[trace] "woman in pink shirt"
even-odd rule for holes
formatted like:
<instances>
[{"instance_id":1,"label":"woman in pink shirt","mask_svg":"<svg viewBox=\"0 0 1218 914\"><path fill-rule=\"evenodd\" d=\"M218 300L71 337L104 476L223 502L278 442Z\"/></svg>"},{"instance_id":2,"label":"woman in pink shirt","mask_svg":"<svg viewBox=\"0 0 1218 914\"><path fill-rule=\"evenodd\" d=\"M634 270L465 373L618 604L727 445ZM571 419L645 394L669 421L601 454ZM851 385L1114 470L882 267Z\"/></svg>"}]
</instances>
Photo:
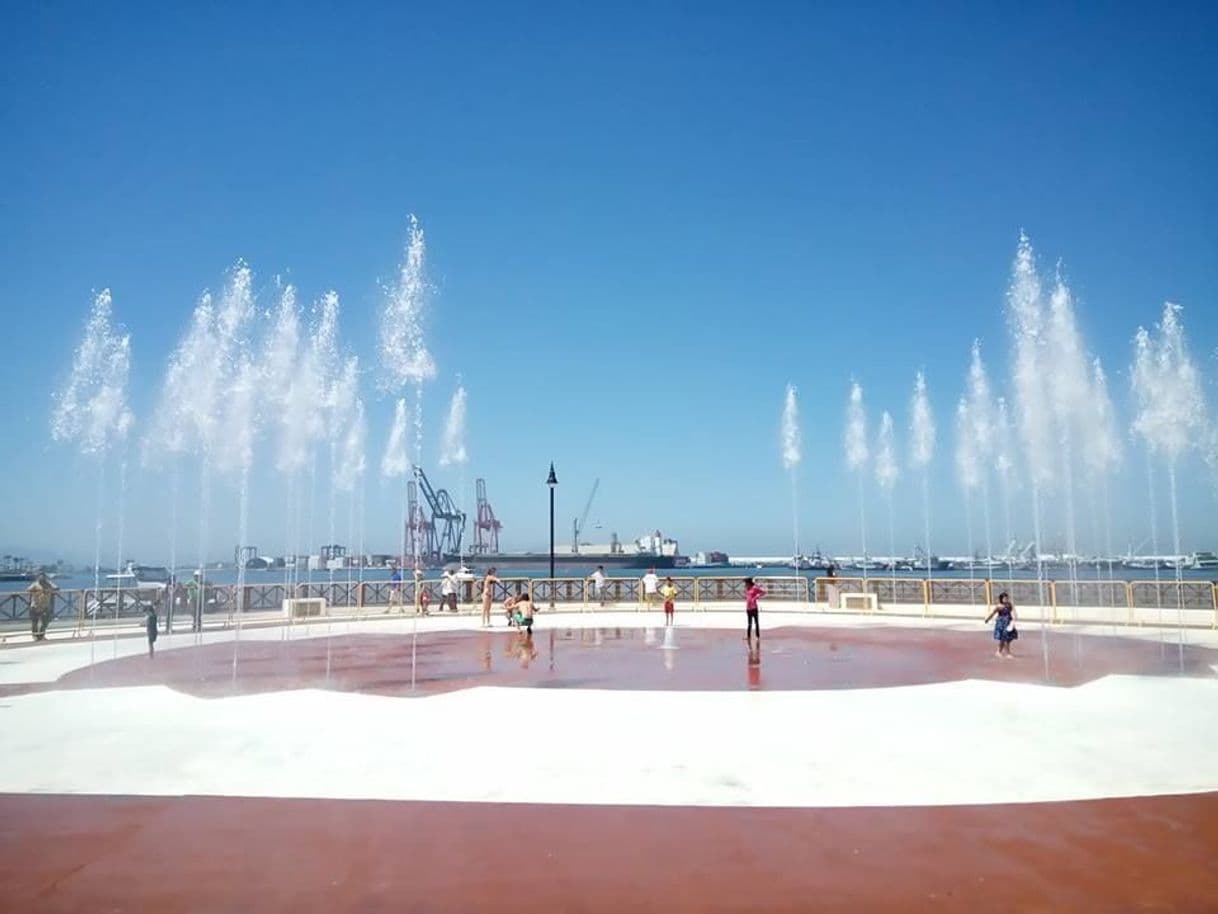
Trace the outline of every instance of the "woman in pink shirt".
<instances>
[{"instance_id":1,"label":"woman in pink shirt","mask_svg":"<svg viewBox=\"0 0 1218 914\"><path fill-rule=\"evenodd\" d=\"M766 595L766 591L754 582L753 578L744 578L747 622L746 640L750 640L755 627L758 641L760 637L758 598Z\"/></svg>"}]
</instances>

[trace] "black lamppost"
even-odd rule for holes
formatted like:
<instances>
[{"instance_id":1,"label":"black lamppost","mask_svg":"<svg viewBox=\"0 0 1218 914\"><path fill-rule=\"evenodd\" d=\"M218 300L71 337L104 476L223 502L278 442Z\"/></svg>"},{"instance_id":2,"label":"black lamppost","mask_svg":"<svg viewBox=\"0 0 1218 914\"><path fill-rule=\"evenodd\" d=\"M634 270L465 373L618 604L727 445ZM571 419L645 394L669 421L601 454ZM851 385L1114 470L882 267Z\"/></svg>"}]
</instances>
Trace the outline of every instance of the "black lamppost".
<instances>
[{"instance_id":1,"label":"black lamppost","mask_svg":"<svg viewBox=\"0 0 1218 914\"><path fill-rule=\"evenodd\" d=\"M546 483L549 488L550 518L550 574L551 606L553 606L553 593L555 573L554 519L554 499L555 489L558 483L553 463L552 461Z\"/></svg>"}]
</instances>

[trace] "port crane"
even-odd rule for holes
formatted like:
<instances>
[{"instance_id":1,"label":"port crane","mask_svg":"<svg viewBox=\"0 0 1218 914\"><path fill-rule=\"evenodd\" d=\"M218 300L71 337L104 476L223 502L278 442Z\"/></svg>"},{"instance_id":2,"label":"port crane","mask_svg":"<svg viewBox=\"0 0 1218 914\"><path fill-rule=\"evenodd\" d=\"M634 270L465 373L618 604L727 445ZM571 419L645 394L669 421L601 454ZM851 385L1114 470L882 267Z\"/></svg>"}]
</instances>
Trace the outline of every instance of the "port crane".
<instances>
[{"instance_id":1,"label":"port crane","mask_svg":"<svg viewBox=\"0 0 1218 914\"><path fill-rule=\"evenodd\" d=\"M405 535L405 557L415 557L422 561L436 552L434 526L424 513L419 503L418 494L418 487L415 481L411 480L407 482L407 515Z\"/></svg>"},{"instance_id":2,"label":"port crane","mask_svg":"<svg viewBox=\"0 0 1218 914\"><path fill-rule=\"evenodd\" d=\"M581 517L573 520L573 528L572 552L577 555L579 551L580 533L584 530L590 510L599 487L599 477L595 481L587 500Z\"/></svg>"},{"instance_id":3,"label":"port crane","mask_svg":"<svg viewBox=\"0 0 1218 914\"><path fill-rule=\"evenodd\" d=\"M487 496L485 479L479 477L476 481L476 517L472 553L478 555L498 553L500 549L499 544L499 532L502 527L501 522L496 518Z\"/></svg>"},{"instance_id":4,"label":"port crane","mask_svg":"<svg viewBox=\"0 0 1218 914\"><path fill-rule=\"evenodd\" d=\"M432 562L443 562L446 555L460 555L466 520L466 514L457 507L446 489L434 489L421 467L415 466L414 471L418 488L431 513L427 528L428 534L425 541L420 546L426 545L426 550L420 548L418 555ZM422 517L421 507L417 513ZM411 493L408 487L408 502Z\"/></svg>"}]
</instances>

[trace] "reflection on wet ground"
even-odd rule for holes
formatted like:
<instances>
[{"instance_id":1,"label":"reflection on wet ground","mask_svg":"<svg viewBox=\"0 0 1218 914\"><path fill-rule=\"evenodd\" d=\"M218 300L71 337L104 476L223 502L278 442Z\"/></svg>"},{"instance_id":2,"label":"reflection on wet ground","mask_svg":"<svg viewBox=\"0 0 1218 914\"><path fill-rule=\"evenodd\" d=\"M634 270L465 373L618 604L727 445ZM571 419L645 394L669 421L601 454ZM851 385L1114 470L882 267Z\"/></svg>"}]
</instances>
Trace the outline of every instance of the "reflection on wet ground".
<instances>
[{"instance_id":1,"label":"reflection on wet ground","mask_svg":"<svg viewBox=\"0 0 1218 914\"><path fill-rule=\"evenodd\" d=\"M54 684L5 687L6 694L45 690L163 684L192 695L213 696L313 688L387 695L428 695L481 686L650 690L810 690L872 688L975 679L1074 686L1109 674L1213 676L1218 651L1186 646L1182 662L1175 645L1126 638L1046 632L1049 661L1047 678L1039 633L1027 631L1016 660L996 659L987 628L974 633L939 629L875 627L853 629L793 627L768 630L760 640L748 642L738 630L694 628L554 628L528 635L502 630L431 633L419 635L351 634L292 640L249 640L161 650L153 660L141 655L112 660L70 672Z\"/></svg>"}]
</instances>

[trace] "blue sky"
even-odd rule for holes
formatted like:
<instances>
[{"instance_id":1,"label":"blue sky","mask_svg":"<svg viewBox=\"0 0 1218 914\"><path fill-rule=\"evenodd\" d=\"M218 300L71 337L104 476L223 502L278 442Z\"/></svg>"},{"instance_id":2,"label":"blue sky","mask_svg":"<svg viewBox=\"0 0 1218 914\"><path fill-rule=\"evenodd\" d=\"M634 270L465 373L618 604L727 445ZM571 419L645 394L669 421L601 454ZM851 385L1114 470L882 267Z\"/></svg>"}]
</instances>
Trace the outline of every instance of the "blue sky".
<instances>
[{"instance_id":1,"label":"blue sky","mask_svg":"<svg viewBox=\"0 0 1218 914\"><path fill-rule=\"evenodd\" d=\"M964 512L952 465L951 411L963 388L971 340L981 337L995 386L1009 395L1004 295L1019 229L1027 229L1047 272L1060 257L1077 296L1086 344L1107 363L1123 430L1130 420L1127 369L1135 327L1156 321L1164 299L1178 301L1214 407L1218 318L1218 78L1212 55L1218 20L1213 5L1021 4L982 10L975 5L645 4L585 9L569 4L214 4L182 14L163 4L17 4L2 11L0 294L13 338L0 369L10 431L0 452L0 546L80 558L92 552L96 463L49 439L48 415L96 289L108 287L133 344L132 404L139 432L194 303L240 257L252 264L263 307L271 307L274 276L288 275L308 302L332 287L342 295L344 345L373 366L381 286L398 268L411 211L424 223L435 291L425 323L440 375L426 389L426 466L437 483L458 486L457 474L436 468L439 424L459 371L469 392L467 489L484 476L510 548L538 548L546 542L545 471L557 462L561 540L599 476L594 520L628 538L659 526L686 550L790 551L791 488L779 462L778 426L785 384L799 386L805 443L798 503L805 547L858 551L858 503L842 454L842 424L851 376L862 383L873 426L883 408L894 413L904 474L894 497L899 550L921 537L921 497L904 461L913 373L925 368L941 434L931 479L936 552L964 552ZM168 473L139 467L133 455L126 506L128 553L150 560L166 558ZM265 441L256 458L251 540L268 552L281 550L286 482L273 474ZM1117 543L1148 537L1145 458L1132 444L1113 488ZM1181 466L1185 539L1215 541L1213 488L1194 456ZM367 543L393 549L400 496L371 472L367 486ZM209 552L227 556L236 538L234 486L216 482ZM367 377L371 468L378 464L393 407ZM182 461L180 513L197 512L197 464ZM886 505L868 481L871 532L887 552ZM1026 491L1016 492L1016 532L1030 538ZM193 551L197 533L192 517L179 524L181 549ZM105 538L114 541L117 493L108 489Z\"/></svg>"}]
</instances>

